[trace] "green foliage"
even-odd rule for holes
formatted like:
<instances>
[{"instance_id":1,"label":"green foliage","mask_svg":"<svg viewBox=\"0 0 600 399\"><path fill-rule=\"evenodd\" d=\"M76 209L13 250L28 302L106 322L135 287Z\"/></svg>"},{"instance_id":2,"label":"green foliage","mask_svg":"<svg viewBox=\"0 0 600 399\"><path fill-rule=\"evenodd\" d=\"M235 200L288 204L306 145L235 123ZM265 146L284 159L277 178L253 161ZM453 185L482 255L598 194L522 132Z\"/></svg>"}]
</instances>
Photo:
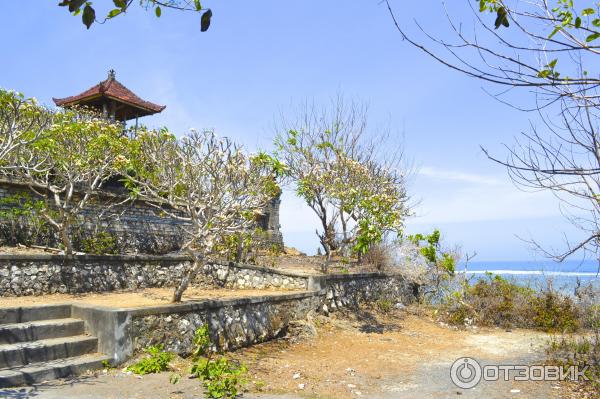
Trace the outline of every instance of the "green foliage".
<instances>
[{"instance_id":1,"label":"green foliage","mask_svg":"<svg viewBox=\"0 0 600 399\"><path fill-rule=\"evenodd\" d=\"M553 292L549 291L543 294L534 298L532 302L533 322L535 327L550 332L574 332L578 330L580 326L579 315L578 309L570 298L565 296L561 296Z\"/></svg>"},{"instance_id":2,"label":"green foliage","mask_svg":"<svg viewBox=\"0 0 600 399\"><path fill-rule=\"evenodd\" d=\"M35 199L27 192L20 192L0 200L0 219L10 230L10 239L13 245L18 244L30 245L38 243L39 238L46 235L51 231L51 227L45 218L43 218L42 213L46 206L44 200Z\"/></svg>"},{"instance_id":3,"label":"green foliage","mask_svg":"<svg viewBox=\"0 0 600 399\"><path fill-rule=\"evenodd\" d=\"M153 373L160 373L169 369L169 363L175 358L175 353L163 351L163 345L153 345L144 350L149 356L145 357L137 363L128 367L127 370L139 375L143 375Z\"/></svg>"},{"instance_id":4,"label":"green foliage","mask_svg":"<svg viewBox=\"0 0 600 399\"><path fill-rule=\"evenodd\" d=\"M393 302L387 299L381 298L376 301L376 308L381 312L387 314L391 312L393 308Z\"/></svg>"},{"instance_id":5,"label":"green foliage","mask_svg":"<svg viewBox=\"0 0 600 399\"><path fill-rule=\"evenodd\" d=\"M419 251L428 262L434 265L439 269L443 271L449 276L454 276L456 264L456 258L451 253L442 250L440 241L441 237L441 232L437 228L430 235L416 234L407 236L408 241L419 247Z\"/></svg>"},{"instance_id":6,"label":"green foliage","mask_svg":"<svg viewBox=\"0 0 600 399\"><path fill-rule=\"evenodd\" d=\"M564 335L552 338L547 344L546 351L548 358L548 363L560 366L566 368L570 366L578 366L580 370L587 368L584 374L589 380L586 382L580 382L579 393L580 397L594 397L600 390L600 336L597 329L593 336L578 336ZM586 396L584 392L589 392L591 396Z\"/></svg>"},{"instance_id":7,"label":"green foliage","mask_svg":"<svg viewBox=\"0 0 600 399\"><path fill-rule=\"evenodd\" d=\"M327 255L345 244L360 256L367 253L372 246L382 241L385 234L391 232L398 234L401 230L403 221L408 212L405 205L406 199L402 178L395 170L372 160L371 155L359 154L360 150L356 148L359 136L352 138L343 134L345 122L339 121L333 123L330 129L311 129L307 131L288 130L285 134L278 135L275 142L277 157L288 160L288 176L292 178L296 186L296 194L301 198L315 211L321 222L323 232L318 234ZM353 221L356 226L352 232L345 231L349 220ZM337 242L337 235L338 224L343 227L341 242ZM332 213L329 208L336 209Z\"/></svg>"},{"instance_id":8,"label":"green foliage","mask_svg":"<svg viewBox=\"0 0 600 399\"><path fill-rule=\"evenodd\" d=\"M580 326L580 315L578 309L569 297L560 295L552 291L537 292L529 287L523 287L500 276L487 273L486 277L477 281L473 285L466 281L461 291L455 291L447 297L442 307L442 318L451 324L462 326L469 322L484 326L535 328L550 332L573 332L578 330Z\"/></svg>"},{"instance_id":9,"label":"green foliage","mask_svg":"<svg viewBox=\"0 0 600 399\"><path fill-rule=\"evenodd\" d=\"M101 231L96 233L89 237L84 238L82 241L82 248L85 253L94 254L118 254L118 249L117 240L116 236L108 232L104 231Z\"/></svg>"},{"instance_id":10,"label":"green foliage","mask_svg":"<svg viewBox=\"0 0 600 399\"><path fill-rule=\"evenodd\" d=\"M199 378L202 382L206 390L206 393L209 398L235 398L238 394L240 390L247 382L244 376L247 372L246 366L230 360L224 356L218 356L213 359L213 354L210 348L211 343L207 326L205 325L196 330L194 338L194 348L192 356L193 364L191 370L191 374Z\"/></svg>"},{"instance_id":11,"label":"green foliage","mask_svg":"<svg viewBox=\"0 0 600 399\"><path fill-rule=\"evenodd\" d=\"M543 20L551 26L551 31L546 35L549 42L556 40L555 36L560 32L580 43L582 47L599 39L600 37L600 20L597 16L600 9L600 2L593 2L581 8L576 7L574 0L556 0L555 7L550 8L548 16L544 15ZM502 0L480 0L479 12L491 12L496 14L496 19L494 24L496 30L501 26L509 27L509 18L514 11L517 16L524 11L513 9ZM542 69L537 72L538 78L555 80L559 79L560 73L555 69L558 59L553 59Z\"/></svg>"},{"instance_id":12,"label":"green foliage","mask_svg":"<svg viewBox=\"0 0 600 399\"><path fill-rule=\"evenodd\" d=\"M111 364L109 360L102 360L101 365L102 363L102 367L106 370L109 370L114 368Z\"/></svg>"},{"instance_id":13,"label":"green foliage","mask_svg":"<svg viewBox=\"0 0 600 399\"><path fill-rule=\"evenodd\" d=\"M203 8L199 0L190 1L184 0L172 0L168 1L148 0L139 0L140 7L147 9L153 9L156 17L160 18L162 14L162 7L182 11L188 11L201 13L201 32L205 32L210 26L212 15L212 10ZM58 5L64 7L68 7L68 11L75 16L82 14L82 21L88 30L94 22L98 22L95 9L92 2L84 0L63 0ZM108 20L125 13L134 2L131 0L113 0L114 6L99 23L103 23Z\"/></svg>"}]
</instances>

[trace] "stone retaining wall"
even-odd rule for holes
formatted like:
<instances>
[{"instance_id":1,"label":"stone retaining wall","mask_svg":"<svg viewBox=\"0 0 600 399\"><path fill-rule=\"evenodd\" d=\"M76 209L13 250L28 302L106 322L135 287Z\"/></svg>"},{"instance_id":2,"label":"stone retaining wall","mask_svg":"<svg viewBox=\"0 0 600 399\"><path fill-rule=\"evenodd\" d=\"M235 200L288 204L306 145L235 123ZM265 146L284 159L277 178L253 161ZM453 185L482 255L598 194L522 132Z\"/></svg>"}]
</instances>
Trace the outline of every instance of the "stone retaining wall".
<instances>
[{"instance_id":1,"label":"stone retaining wall","mask_svg":"<svg viewBox=\"0 0 600 399\"><path fill-rule=\"evenodd\" d=\"M326 277L325 297L321 309L325 312L334 311L339 308L348 307L355 307L361 303L372 302L382 299L404 303L409 303L414 301L418 296L419 285L409 282L403 277L398 275L388 274L364 273L365 274L350 274L330 275Z\"/></svg>"},{"instance_id":2,"label":"stone retaining wall","mask_svg":"<svg viewBox=\"0 0 600 399\"><path fill-rule=\"evenodd\" d=\"M132 325L133 351L138 352L152 344L164 344L166 349L184 356L189 355L193 348L194 331L202 326L208 324L211 340L219 350L231 350L270 340L284 334L292 321L305 319L308 312L318 310L321 297L308 293L245 299L211 304L195 309L188 308L174 312L167 307L160 311L142 312L132 315Z\"/></svg>"},{"instance_id":3,"label":"stone retaining wall","mask_svg":"<svg viewBox=\"0 0 600 399\"><path fill-rule=\"evenodd\" d=\"M181 278L191 263L187 256L76 256L70 259L57 255L0 255L0 296L19 296L67 293L105 292L119 290L128 290L140 288L173 287ZM287 290L304 290L307 286L308 277L289 273L284 273L274 269L250 265L220 264L210 264L205 267L203 272L199 273L193 284L204 287L251 288L256 289L275 288Z\"/></svg>"},{"instance_id":4,"label":"stone retaining wall","mask_svg":"<svg viewBox=\"0 0 600 399\"><path fill-rule=\"evenodd\" d=\"M72 317L85 319L87 332L98 337L100 351L111 356L115 364L119 364L149 345L162 342L166 349L185 355L191 353L194 330L207 324L212 340L219 349L229 350L265 341L283 335L292 321L305 319L310 310L327 313L343 308L352 308L364 302L373 302L381 298L405 304L415 301L418 294L418 286L408 282L398 275L372 273L305 276L257 266L212 264L207 266L194 283L214 287L299 289L303 292L220 300L205 300L152 307L114 309L90 305L70 304ZM40 255L31 256L0 255L0 296L29 295L59 292L94 292L149 287L168 286L178 279L189 264L189 258L182 256L80 256L66 261L62 256Z\"/></svg>"}]
</instances>

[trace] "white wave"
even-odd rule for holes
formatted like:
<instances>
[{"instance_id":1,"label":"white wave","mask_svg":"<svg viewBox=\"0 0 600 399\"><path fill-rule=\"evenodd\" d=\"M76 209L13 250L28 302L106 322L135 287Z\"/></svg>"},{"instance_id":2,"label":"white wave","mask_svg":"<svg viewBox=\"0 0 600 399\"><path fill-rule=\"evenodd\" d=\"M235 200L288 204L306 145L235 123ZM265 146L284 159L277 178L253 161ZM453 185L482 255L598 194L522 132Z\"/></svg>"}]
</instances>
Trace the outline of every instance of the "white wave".
<instances>
[{"instance_id":1,"label":"white wave","mask_svg":"<svg viewBox=\"0 0 600 399\"><path fill-rule=\"evenodd\" d=\"M568 272L554 271L532 270L472 270L474 271L468 270L465 272L468 274L483 274L490 273L496 275L531 275L554 276L568 276L575 277L579 276L586 277L600 277L599 273L593 272ZM463 273L465 271L460 271Z\"/></svg>"}]
</instances>

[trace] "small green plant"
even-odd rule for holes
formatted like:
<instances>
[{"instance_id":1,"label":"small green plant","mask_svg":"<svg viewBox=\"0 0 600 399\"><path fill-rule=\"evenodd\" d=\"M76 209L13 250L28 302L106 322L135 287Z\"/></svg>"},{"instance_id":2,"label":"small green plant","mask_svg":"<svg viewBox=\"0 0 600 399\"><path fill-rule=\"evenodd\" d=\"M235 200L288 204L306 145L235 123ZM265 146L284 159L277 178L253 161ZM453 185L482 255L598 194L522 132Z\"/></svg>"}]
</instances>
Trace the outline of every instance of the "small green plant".
<instances>
[{"instance_id":1,"label":"small green plant","mask_svg":"<svg viewBox=\"0 0 600 399\"><path fill-rule=\"evenodd\" d=\"M127 370L140 375L163 372L169 370L169 363L175 358L175 353L163 351L163 345L153 345L143 351L149 355L138 362L128 367Z\"/></svg>"},{"instance_id":2,"label":"small green plant","mask_svg":"<svg viewBox=\"0 0 600 399\"><path fill-rule=\"evenodd\" d=\"M108 232L104 231L100 231L89 237L82 239L82 248L84 252L92 254L118 254L118 249L117 240L115 236Z\"/></svg>"},{"instance_id":3,"label":"small green plant","mask_svg":"<svg viewBox=\"0 0 600 399\"><path fill-rule=\"evenodd\" d=\"M381 298L376 301L376 306L379 311L386 314L390 313L392 311L393 305L391 301L390 300Z\"/></svg>"},{"instance_id":4,"label":"small green plant","mask_svg":"<svg viewBox=\"0 0 600 399\"><path fill-rule=\"evenodd\" d=\"M111 362L107 360L103 360L101 363L103 368L107 370L109 370L113 368L110 363Z\"/></svg>"},{"instance_id":5,"label":"small green plant","mask_svg":"<svg viewBox=\"0 0 600 399\"><path fill-rule=\"evenodd\" d=\"M191 374L201 380L206 390L206 393L209 398L227 398L232 399L236 397L241 389L247 382L245 375L248 372L246 366L221 355L214 357L214 353L210 349L211 344L208 327L205 325L196 330L194 337L194 349L192 353L192 363ZM171 380L178 379L172 377Z\"/></svg>"}]
</instances>

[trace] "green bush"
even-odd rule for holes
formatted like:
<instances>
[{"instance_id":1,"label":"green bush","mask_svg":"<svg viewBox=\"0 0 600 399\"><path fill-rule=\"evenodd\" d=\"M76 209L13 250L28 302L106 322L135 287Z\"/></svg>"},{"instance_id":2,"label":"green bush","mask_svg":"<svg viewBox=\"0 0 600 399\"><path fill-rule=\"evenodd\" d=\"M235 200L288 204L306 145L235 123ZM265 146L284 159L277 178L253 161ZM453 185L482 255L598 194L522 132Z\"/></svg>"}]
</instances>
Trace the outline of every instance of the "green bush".
<instances>
[{"instance_id":1,"label":"green bush","mask_svg":"<svg viewBox=\"0 0 600 399\"><path fill-rule=\"evenodd\" d=\"M548 332L574 332L578 330L580 326L579 315L578 309L570 298L565 296L561 296L553 292L549 291L539 296L535 297L532 304L533 316L533 323L535 327Z\"/></svg>"},{"instance_id":2,"label":"green bush","mask_svg":"<svg viewBox=\"0 0 600 399\"><path fill-rule=\"evenodd\" d=\"M84 238L81 243L83 251L90 254L118 254L118 248L117 241L116 237L112 234L108 232L104 231L100 231L89 237Z\"/></svg>"},{"instance_id":3,"label":"green bush","mask_svg":"<svg viewBox=\"0 0 600 399\"><path fill-rule=\"evenodd\" d=\"M546 352L548 357L548 363L563 367L578 366L582 369L586 366L588 367L584 374L589 380L582 385L578 390L581 397L585 397L584 392L597 393L600 391L600 334L597 329L594 335L581 337L566 336L556 337L550 340L546 348Z\"/></svg>"},{"instance_id":4,"label":"green bush","mask_svg":"<svg viewBox=\"0 0 600 399\"><path fill-rule=\"evenodd\" d=\"M485 278L479 280L473 284L466 282L461 290L449 295L442 307L441 317L447 322L454 325L463 325L471 323L487 326L535 328L550 332L574 332L580 328L580 312L572 299L552 291L537 292L530 288L521 286L500 276L488 274Z\"/></svg>"},{"instance_id":5,"label":"green bush","mask_svg":"<svg viewBox=\"0 0 600 399\"><path fill-rule=\"evenodd\" d=\"M138 362L128 367L127 370L140 375L163 372L169 370L169 363L175 358L175 353L163 351L163 345L153 345L143 351L149 355Z\"/></svg>"},{"instance_id":6,"label":"green bush","mask_svg":"<svg viewBox=\"0 0 600 399\"><path fill-rule=\"evenodd\" d=\"M43 200L33 198L31 194L27 192L20 192L0 200L0 230L3 230L0 234L9 245L14 245L19 244L28 245L43 244L48 245L52 234L52 229L49 223L42 215L43 212L54 213L47 209Z\"/></svg>"},{"instance_id":7,"label":"green bush","mask_svg":"<svg viewBox=\"0 0 600 399\"><path fill-rule=\"evenodd\" d=\"M221 355L213 358L214 354L210 349L211 344L207 326L206 325L196 330L194 338L194 349L192 355L192 363L191 374L199 378L202 382L206 390L206 393L209 398L235 398L246 383L245 374L248 372L246 366ZM172 378L172 381L177 381L179 378Z\"/></svg>"}]
</instances>

